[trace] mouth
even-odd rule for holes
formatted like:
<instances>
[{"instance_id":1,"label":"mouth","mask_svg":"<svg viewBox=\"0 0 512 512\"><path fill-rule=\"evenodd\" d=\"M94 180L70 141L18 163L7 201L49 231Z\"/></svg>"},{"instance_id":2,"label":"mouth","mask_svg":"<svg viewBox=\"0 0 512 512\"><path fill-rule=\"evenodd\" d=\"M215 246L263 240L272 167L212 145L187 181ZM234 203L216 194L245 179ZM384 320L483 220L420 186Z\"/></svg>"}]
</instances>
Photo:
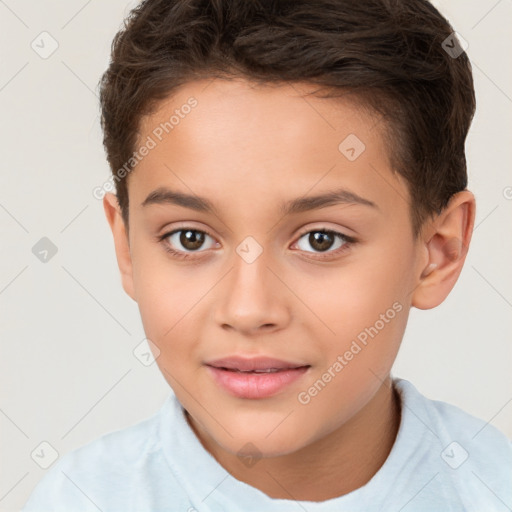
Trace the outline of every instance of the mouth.
<instances>
[{"instance_id":1,"label":"mouth","mask_svg":"<svg viewBox=\"0 0 512 512\"><path fill-rule=\"evenodd\" d=\"M219 369L233 372L244 373L274 373L282 371L286 371L285 370L284 368L272 368L264 369L248 370L244 370L228 368L220 367ZM291 369L297 369L301 367L297 367L295 368L288 368Z\"/></svg>"},{"instance_id":2,"label":"mouth","mask_svg":"<svg viewBox=\"0 0 512 512\"><path fill-rule=\"evenodd\" d=\"M256 357L251 357L232 356L224 358L210 361L205 365L229 371L264 373L281 371L300 368L308 365L301 362L291 362L269 357L260 356Z\"/></svg>"},{"instance_id":3,"label":"mouth","mask_svg":"<svg viewBox=\"0 0 512 512\"><path fill-rule=\"evenodd\" d=\"M309 370L310 365L299 362L290 362L268 357L245 358L234 356L207 362L205 366L217 385L230 394L238 398L257 399L268 398L282 391L301 378Z\"/></svg>"}]
</instances>

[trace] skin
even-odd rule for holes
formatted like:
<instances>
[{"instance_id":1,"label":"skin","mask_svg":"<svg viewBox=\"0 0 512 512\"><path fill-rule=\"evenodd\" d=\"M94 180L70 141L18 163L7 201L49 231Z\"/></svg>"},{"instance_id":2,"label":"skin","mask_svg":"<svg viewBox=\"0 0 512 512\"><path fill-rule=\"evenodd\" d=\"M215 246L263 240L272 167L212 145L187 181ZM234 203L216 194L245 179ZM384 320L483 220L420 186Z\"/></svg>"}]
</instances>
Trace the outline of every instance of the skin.
<instances>
[{"instance_id":1,"label":"skin","mask_svg":"<svg viewBox=\"0 0 512 512\"><path fill-rule=\"evenodd\" d=\"M275 498L320 501L343 495L366 484L384 463L394 443L400 422L400 405L391 383L390 372L403 336L410 308L428 309L439 305L453 288L462 268L474 223L475 200L468 190L456 194L442 213L427 222L417 240L412 234L407 183L389 167L388 150L381 137L384 124L346 100L324 99L303 95L313 89L307 84L257 86L243 80L190 82L140 123L140 143L193 95L199 103L129 174L129 233L124 226L115 195L106 194L103 206L113 234L124 290L138 303L146 335L159 349L157 364L187 412L187 419L203 445L230 474ZM203 362L233 354L269 356L310 365L308 373L276 395L262 400L232 397L213 381ZM306 405L298 401L298 394L308 390L350 347L354 339L397 302L402 308ZM342 187L376 204L375 208L355 203L341 203L283 217L278 208L280 202L333 190ZM141 205L148 195L160 186L210 199L218 213L199 212L172 204ZM334 237L323 252L307 235L323 227L357 239L339 252L344 240ZM161 236L179 227L207 232L202 246L184 245L178 235L159 241ZM337 147L350 134L355 134L367 148L352 162ZM250 235L264 251L249 265L235 250ZM250 445L259 459L254 465L246 465L238 451ZM191 257L179 260L164 249L166 243Z\"/></svg>"}]
</instances>

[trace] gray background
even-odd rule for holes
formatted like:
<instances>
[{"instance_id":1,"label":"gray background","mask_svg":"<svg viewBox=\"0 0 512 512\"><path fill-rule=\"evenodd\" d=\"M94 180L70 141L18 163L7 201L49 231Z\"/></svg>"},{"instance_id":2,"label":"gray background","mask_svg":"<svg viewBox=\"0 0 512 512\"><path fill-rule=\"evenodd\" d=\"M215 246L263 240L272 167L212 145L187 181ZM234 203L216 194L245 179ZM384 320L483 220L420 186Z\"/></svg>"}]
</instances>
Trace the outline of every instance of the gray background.
<instances>
[{"instance_id":1,"label":"gray background","mask_svg":"<svg viewBox=\"0 0 512 512\"><path fill-rule=\"evenodd\" d=\"M96 83L108 64L111 40L134 2L89 0L57 1L0 0L0 84L1 132L0 215L2 254L0 273L0 320L2 351L0 359L0 405L1 451L0 510L18 510L42 476L55 451L61 455L103 434L141 420L157 410L171 391L155 365L144 366L132 353L145 337L135 303L122 291L113 244L100 202L91 193L110 176L102 149ZM431 311L413 311L393 374L411 380L427 397L450 402L485 420L512 437L512 346L510 339L512 304L511 236L512 180L510 169L512 158L512 74L508 59L512 52L509 28L512 17L512 1L447 0L434 2L467 42L476 82L478 110L467 141L470 187L477 197L477 219L472 243L463 272L453 292L441 306ZM58 249L42 263L32 249L44 236ZM51 56L45 55L57 42L59 46Z\"/></svg>"}]
</instances>

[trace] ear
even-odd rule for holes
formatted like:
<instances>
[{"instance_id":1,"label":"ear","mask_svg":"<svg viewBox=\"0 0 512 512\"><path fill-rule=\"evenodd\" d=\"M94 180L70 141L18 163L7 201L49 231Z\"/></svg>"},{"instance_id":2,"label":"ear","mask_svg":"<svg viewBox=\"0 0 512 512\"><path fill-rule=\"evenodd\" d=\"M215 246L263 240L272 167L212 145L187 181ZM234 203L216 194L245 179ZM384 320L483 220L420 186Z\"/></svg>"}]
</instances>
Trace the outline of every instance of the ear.
<instances>
[{"instance_id":1,"label":"ear","mask_svg":"<svg viewBox=\"0 0 512 512\"><path fill-rule=\"evenodd\" d=\"M129 243L129 239L121 213L121 210L118 203L117 196L111 193L107 193L103 199L103 205L107 220L111 228L113 235L118 266L120 270L123 289L134 300L136 300L134 292L132 265L132 261Z\"/></svg>"},{"instance_id":2,"label":"ear","mask_svg":"<svg viewBox=\"0 0 512 512\"><path fill-rule=\"evenodd\" d=\"M442 303L455 285L462 269L471 239L475 217L475 199L471 191L465 190L454 195L447 206L432 222L425 231L422 242L427 254L427 263L422 265L412 296L412 306L421 309L431 309Z\"/></svg>"}]
</instances>

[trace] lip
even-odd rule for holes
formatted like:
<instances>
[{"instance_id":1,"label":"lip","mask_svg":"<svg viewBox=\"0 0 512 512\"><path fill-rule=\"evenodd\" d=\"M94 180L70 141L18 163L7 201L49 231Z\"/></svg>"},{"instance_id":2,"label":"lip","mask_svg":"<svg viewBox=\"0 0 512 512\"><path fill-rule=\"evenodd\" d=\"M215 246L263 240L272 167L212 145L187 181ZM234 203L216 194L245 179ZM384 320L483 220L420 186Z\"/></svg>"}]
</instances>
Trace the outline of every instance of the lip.
<instances>
[{"instance_id":1,"label":"lip","mask_svg":"<svg viewBox=\"0 0 512 512\"><path fill-rule=\"evenodd\" d=\"M300 362L291 362L269 357L254 357L250 358L235 356L225 358L219 359L205 363L207 369L217 384L232 395L239 398L256 399L261 399L273 396L301 378L311 366Z\"/></svg>"},{"instance_id":2,"label":"lip","mask_svg":"<svg viewBox=\"0 0 512 512\"><path fill-rule=\"evenodd\" d=\"M248 371L274 369L278 369L283 370L292 369L308 365L302 362L291 362L265 356L248 357L234 356L227 357L210 361L206 363L209 366L220 368L224 368L229 370Z\"/></svg>"}]
</instances>

